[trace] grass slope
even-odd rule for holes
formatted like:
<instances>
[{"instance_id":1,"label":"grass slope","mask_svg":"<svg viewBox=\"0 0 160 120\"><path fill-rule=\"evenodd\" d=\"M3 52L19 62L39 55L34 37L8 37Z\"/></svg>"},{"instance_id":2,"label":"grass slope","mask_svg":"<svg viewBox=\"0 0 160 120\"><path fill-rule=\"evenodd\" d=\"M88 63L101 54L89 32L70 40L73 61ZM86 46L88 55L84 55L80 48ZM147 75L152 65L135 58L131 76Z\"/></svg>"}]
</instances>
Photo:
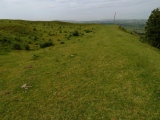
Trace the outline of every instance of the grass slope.
<instances>
[{"instance_id":1,"label":"grass slope","mask_svg":"<svg viewBox=\"0 0 160 120\"><path fill-rule=\"evenodd\" d=\"M9 51L16 50L35 50L46 47L51 46L53 46L57 44L64 44L64 40L70 40L72 36L76 36L75 32L78 31L78 34L76 35L82 36L86 33L88 33L92 31L93 30L92 25L88 26L90 25L75 24L65 23L67 22L51 21L46 22L38 21L28 21L6 20L0 20L0 54L4 54ZM86 28L88 28L92 29L90 30Z\"/></svg>"},{"instance_id":2,"label":"grass slope","mask_svg":"<svg viewBox=\"0 0 160 120\"><path fill-rule=\"evenodd\" d=\"M48 119L59 120L63 119L68 120L83 120L88 119L95 120L99 119L104 120L110 119L115 120L121 119L126 120L130 119L131 120L137 119L142 120L158 120L160 115L159 111L160 109L160 73L159 75L160 67L160 51L148 45L140 42L138 37L121 31L117 26L89 25L82 25L74 24L72 30L80 26L84 26L82 31L93 28L94 32L87 33L83 36L73 37L69 40L61 38L66 44L58 44L54 46L34 51L23 51L25 50L11 52L6 55L0 55L0 118L3 120L11 119L18 120L22 119L25 120L31 119L36 120L36 119L41 120ZM33 87L26 92L20 87L26 83ZM68 23L63 25L68 28Z\"/></svg>"}]
</instances>

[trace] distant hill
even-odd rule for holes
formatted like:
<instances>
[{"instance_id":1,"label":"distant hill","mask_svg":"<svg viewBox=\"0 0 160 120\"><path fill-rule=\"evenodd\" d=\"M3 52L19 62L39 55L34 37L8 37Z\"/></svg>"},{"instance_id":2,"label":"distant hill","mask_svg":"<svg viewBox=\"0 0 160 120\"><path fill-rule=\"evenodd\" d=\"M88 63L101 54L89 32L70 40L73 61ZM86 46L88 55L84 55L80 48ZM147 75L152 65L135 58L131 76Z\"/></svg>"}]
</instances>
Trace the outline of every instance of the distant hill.
<instances>
[{"instance_id":1,"label":"distant hill","mask_svg":"<svg viewBox=\"0 0 160 120\"><path fill-rule=\"evenodd\" d=\"M123 26L124 27L128 29L133 31L135 29L140 29L144 34L144 28L147 21L147 19L117 19L115 23L117 25ZM108 25L109 24L113 24L114 21L111 19L106 20L108 19L104 20L100 20L90 21L75 21L69 20L66 22L77 23L90 23L103 24Z\"/></svg>"},{"instance_id":2,"label":"distant hill","mask_svg":"<svg viewBox=\"0 0 160 120\"><path fill-rule=\"evenodd\" d=\"M147 19L117 19L115 23L116 24L145 24L147 21ZM68 20L65 22L78 23L93 23L108 24L113 24L114 21L111 19L107 19L105 20L101 20L87 21L80 21Z\"/></svg>"}]
</instances>

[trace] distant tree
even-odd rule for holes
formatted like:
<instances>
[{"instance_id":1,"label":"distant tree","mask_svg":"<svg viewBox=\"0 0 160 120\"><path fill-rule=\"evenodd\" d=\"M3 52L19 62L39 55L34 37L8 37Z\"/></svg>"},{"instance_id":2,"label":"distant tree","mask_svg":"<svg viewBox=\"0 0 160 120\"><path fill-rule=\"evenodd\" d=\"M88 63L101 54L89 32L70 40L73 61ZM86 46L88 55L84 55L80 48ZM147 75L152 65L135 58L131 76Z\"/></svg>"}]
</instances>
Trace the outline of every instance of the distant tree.
<instances>
[{"instance_id":1,"label":"distant tree","mask_svg":"<svg viewBox=\"0 0 160 120\"><path fill-rule=\"evenodd\" d=\"M156 8L158 9L154 9L149 17L149 18L146 24L145 29L146 38L149 43L153 46L160 48L160 9Z\"/></svg>"}]
</instances>

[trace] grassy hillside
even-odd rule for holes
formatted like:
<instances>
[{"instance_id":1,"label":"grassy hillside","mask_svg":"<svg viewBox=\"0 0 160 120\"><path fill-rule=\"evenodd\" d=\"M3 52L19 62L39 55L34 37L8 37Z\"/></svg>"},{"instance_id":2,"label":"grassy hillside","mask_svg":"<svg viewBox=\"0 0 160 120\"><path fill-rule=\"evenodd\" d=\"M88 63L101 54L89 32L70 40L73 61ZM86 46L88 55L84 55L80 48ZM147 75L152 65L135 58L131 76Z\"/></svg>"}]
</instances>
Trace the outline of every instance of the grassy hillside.
<instances>
[{"instance_id":1,"label":"grassy hillside","mask_svg":"<svg viewBox=\"0 0 160 120\"><path fill-rule=\"evenodd\" d=\"M51 46L53 46L57 44L64 44L64 40L70 40L71 36L77 36L73 34L75 33L73 32L78 31L78 36L82 36L86 33L92 32L94 28L90 25L90 28L88 24L86 29L86 25L78 24L72 24L63 22L55 21L42 22L38 21L22 21L4 20L0 20L0 50L1 50L0 54L5 54L3 53L7 51L18 50L35 50L46 47Z\"/></svg>"},{"instance_id":2,"label":"grassy hillside","mask_svg":"<svg viewBox=\"0 0 160 120\"><path fill-rule=\"evenodd\" d=\"M160 51L146 44L141 43L138 36L129 34L121 30L118 26L89 24L73 24L57 22L37 22L15 21L11 21L8 26L2 26L1 33L4 34L10 32L10 36L15 37L21 32L15 32L19 23L18 29L24 29L23 27L26 23L24 37L20 43L24 42L26 40L30 41L29 46L31 50L28 51L24 50L12 51L7 54L0 55L0 119L5 120L11 119L18 120L22 119L26 120L30 119L35 120L45 120L49 119L54 120L87 120L85 119L96 120L98 119L103 120L133 120L137 119L142 120L158 120L160 115L160 73ZM34 43L48 41L50 38L55 45L41 49L39 43L36 47ZM33 87L26 91L20 87L24 84L28 84ZM81 34L78 36L73 36L73 31L76 30ZM12 22L14 22L14 29L8 29ZM34 42L33 38L36 34L38 38L36 42ZM50 30L52 34L57 34L52 36L48 35ZM34 28L39 32L33 32ZM64 36L70 36L69 39ZM50 26L52 23L53 29ZM26 37L31 36L31 39ZM27 24L31 24L32 22L33 26ZM62 44L59 42L65 42Z\"/></svg>"}]
</instances>

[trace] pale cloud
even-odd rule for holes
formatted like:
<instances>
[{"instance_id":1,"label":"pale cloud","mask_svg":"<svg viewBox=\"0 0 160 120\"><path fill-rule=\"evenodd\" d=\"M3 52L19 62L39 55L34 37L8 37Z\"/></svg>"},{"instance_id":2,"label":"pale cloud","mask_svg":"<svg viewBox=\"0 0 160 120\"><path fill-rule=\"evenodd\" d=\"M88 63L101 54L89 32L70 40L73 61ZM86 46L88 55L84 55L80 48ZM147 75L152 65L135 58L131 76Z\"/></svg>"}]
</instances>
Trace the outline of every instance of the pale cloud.
<instances>
[{"instance_id":1,"label":"pale cloud","mask_svg":"<svg viewBox=\"0 0 160 120\"><path fill-rule=\"evenodd\" d=\"M114 18L113 17L114 12L117 12L117 18L122 19L134 19L132 18L139 19L148 18L148 17L153 9L157 8L160 4L160 0L0 0L0 18L3 19L19 19L40 20L89 20L110 19Z\"/></svg>"}]
</instances>

